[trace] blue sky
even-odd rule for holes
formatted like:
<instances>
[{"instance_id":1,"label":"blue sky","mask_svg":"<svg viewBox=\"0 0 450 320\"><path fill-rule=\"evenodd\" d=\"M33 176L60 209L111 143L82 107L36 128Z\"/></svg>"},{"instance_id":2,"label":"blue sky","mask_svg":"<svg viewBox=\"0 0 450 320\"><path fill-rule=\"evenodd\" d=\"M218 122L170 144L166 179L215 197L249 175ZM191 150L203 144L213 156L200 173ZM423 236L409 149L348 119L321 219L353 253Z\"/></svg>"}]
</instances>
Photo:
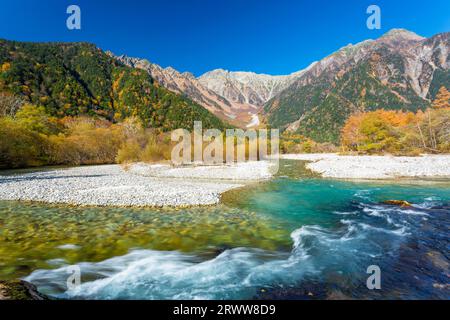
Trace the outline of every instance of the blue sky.
<instances>
[{"instance_id":1,"label":"blue sky","mask_svg":"<svg viewBox=\"0 0 450 320\"><path fill-rule=\"evenodd\" d=\"M378 37L392 28L405 28L424 36L430 36L436 33L450 31L450 1L446 0L405 0L371 1L359 0L342 1L309 0L151 0L147 1L61 0L34 1L28 0L2 0L0 11L0 38L24 41L85 41L94 43L101 48L119 54L146 58L165 67L172 66L181 71L190 71L197 75L216 68L222 68L235 71L239 70L273 74L287 74L301 69L347 44ZM71 4L79 4L82 14L82 30L69 31L66 27L66 7ZM381 7L381 30L369 30L366 26L366 9L371 3Z\"/></svg>"}]
</instances>

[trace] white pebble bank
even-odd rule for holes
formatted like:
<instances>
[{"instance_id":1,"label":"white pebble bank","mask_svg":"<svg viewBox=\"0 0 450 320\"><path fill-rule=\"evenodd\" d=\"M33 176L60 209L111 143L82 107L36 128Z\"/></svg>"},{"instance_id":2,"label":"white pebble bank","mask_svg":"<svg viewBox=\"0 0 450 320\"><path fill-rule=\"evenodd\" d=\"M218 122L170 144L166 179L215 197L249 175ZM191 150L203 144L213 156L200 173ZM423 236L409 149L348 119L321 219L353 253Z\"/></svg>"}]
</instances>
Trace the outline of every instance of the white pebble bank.
<instances>
[{"instance_id":1,"label":"white pebble bank","mask_svg":"<svg viewBox=\"0 0 450 320\"><path fill-rule=\"evenodd\" d=\"M450 178L450 155L426 155L415 157L375 156L352 156L332 154L287 154L280 157L284 159L290 159L312 161L305 166L314 172L319 173L324 177L350 179L388 179L405 177L410 178Z\"/></svg>"},{"instance_id":2,"label":"white pebble bank","mask_svg":"<svg viewBox=\"0 0 450 320\"><path fill-rule=\"evenodd\" d=\"M141 164L131 165L127 171L118 165L86 166L29 173L0 176L0 200L16 200L39 201L50 203L61 203L77 205L122 206L178 206L209 205L218 203L222 192L243 186L243 181L250 181L270 178L269 163L263 161L256 163L244 163L231 166L216 166L172 168L166 165L152 165Z\"/></svg>"}]
</instances>

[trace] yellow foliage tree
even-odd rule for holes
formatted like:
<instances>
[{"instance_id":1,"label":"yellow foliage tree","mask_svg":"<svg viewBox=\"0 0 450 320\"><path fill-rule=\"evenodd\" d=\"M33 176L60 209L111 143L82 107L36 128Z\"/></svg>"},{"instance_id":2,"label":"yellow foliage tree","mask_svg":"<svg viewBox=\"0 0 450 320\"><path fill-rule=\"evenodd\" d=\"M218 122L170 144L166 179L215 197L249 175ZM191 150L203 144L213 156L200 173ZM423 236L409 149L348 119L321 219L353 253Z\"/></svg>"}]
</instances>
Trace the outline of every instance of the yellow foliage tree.
<instances>
[{"instance_id":1,"label":"yellow foliage tree","mask_svg":"<svg viewBox=\"0 0 450 320\"><path fill-rule=\"evenodd\" d=\"M9 62L4 62L6 63L3 63L1 68L2 72L6 72L10 69L11 65Z\"/></svg>"},{"instance_id":2,"label":"yellow foliage tree","mask_svg":"<svg viewBox=\"0 0 450 320\"><path fill-rule=\"evenodd\" d=\"M351 151L356 151L364 153L387 153L413 155L425 152L432 153L448 152L450 149L449 135L450 137L450 108L430 108L424 112L420 110L415 114L409 112L378 110L371 112L355 114L348 119L342 130L341 141L344 150Z\"/></svg>"},{"instance_id":3,"label":"yellow foliage tree","mask_svg":"<svg viewBox=\"0 0 450 320\"><path fill-rule=\"evenodd\" d=\"M450 93L445 86L442 86L439 90L437 94L435 99L432 104L432 107L436 109L446 108L450 108Z\"/></svg>"}]
</instances>

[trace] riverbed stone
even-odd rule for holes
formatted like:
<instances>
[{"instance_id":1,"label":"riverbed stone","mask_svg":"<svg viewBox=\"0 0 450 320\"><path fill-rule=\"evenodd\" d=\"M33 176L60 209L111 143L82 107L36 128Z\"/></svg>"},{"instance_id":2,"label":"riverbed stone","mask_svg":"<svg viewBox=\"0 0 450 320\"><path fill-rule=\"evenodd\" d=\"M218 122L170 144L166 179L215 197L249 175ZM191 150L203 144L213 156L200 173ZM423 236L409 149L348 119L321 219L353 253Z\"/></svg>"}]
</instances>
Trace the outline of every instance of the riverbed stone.
<instances>
[{"instance_id":1,"label":"riverbed stone","mask_svg":"<svg viewBox=\"0 0 450 320\"><path fill-rule=\"evenodd\" d=\"M10 281L0 280L0 300L48 300L48 297L38 292L37 288L32 284L28 282L21 280L14 280Z\"/></svg>"}]
</instances>

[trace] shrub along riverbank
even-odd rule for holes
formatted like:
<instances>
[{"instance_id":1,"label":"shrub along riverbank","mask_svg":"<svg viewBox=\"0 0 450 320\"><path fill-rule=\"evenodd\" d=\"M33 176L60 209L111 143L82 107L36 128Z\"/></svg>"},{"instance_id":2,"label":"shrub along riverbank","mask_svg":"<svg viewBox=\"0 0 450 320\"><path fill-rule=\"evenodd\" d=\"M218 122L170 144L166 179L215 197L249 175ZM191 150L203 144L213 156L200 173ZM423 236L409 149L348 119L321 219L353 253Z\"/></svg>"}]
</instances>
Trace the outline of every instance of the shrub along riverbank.
<instances>
[{"instance_id":1,"label":"shrub along riverbank","mask_svg":"<svg viewBox=\"0 0 450 320\"><path fill-rule=\"evenodd\" d=\"M419 111L415 114L410 112L378 110L377 111L353 115L347 121L342 131L342 147L344 151L354 151L364 154L379 154L388 153L396 155L417 155L423 153L450 153L450 108L444 108L442 109L427 109L425 112Z\"/></svg>"},{"instance_id":2,"label":"shrub along riverbank","mask_svg":"<svg viewBox=\"0 0 450 320\"><path fill-rule=\"evenodd\" d=\"M129 118L122 122L115 124L103 119L97 119L85 116L57 118L48 115L43 108L25 104L14 116L5 116L0 118L0 166L6 168L49 165L68 165L101 164L131 161L140 161L169 159L170 155L169 141L170 137L156 130L144 128L136 118Z\"/></svg>"},{"instance_id":3,"label":"shrub along riverbank","mask_svg":"<svg viewBox=\"0 0 450 320\"><path fill-rule=\"evenodd\" d=\"M172 142L170 132L164 131L160 128L145 128L139 118L133 117L126 118L120 122L114 123L98 117L80 116L68 116L60 118L49 115L44 108L26 104L13 114L8 113L0 119L0 168L14 168L51 165L84 165L141 162L157 162L170 160L172 149L178 142ZM253 144L245 143L245 155L248 160L250 154L257 156L257 147L255 150ZM234 152L236 158L238 146L244 143L235 137L234 143L235 147ZM208 139L203 141L202 149L206 152L206 147L212 142ZM193 139L191 139L191 158L195 149L192 145ZM270 138L267 143L270 152ZM225 145L223 151L225 157L226 151ZM225 134L221 137L225 140Z\"/></svg>"}]
</instances>

